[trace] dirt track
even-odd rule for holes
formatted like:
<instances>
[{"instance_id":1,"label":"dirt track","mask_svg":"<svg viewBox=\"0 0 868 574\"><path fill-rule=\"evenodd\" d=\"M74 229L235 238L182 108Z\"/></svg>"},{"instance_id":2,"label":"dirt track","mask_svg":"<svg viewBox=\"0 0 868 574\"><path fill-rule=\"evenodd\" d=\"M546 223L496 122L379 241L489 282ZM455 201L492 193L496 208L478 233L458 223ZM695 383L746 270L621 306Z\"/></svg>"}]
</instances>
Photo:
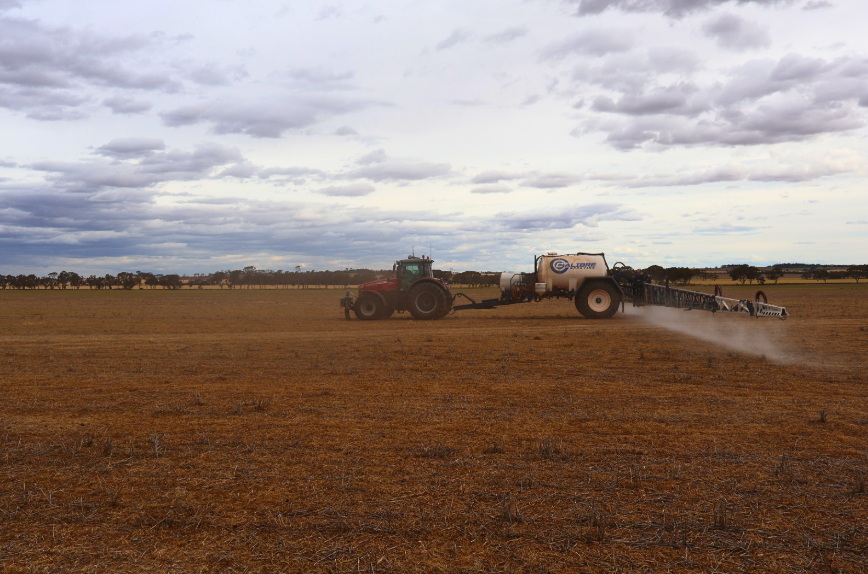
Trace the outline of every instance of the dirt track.
<instances>
[{"instance_id":1,"label":"dirt track","mask_svg":"<svg viewBox=\"0 0 868 574\"><path fill-rule=\"evenodd\" d=\"M400 317L376 323L344 322L336 291L162 291L0 292L0 513L0 562L7 571L390 571L501 572L628 571L863 572L868 570L868 414L865 367L868 362L868 292L865 285L767 287L771 303L786 305L793 318L785 322L667 310L652 321L630 313L602 323L581 319L568 301L458 314L431 324ZM748 296L749 289L728 288L727 295ZM705 341L671 329L689 329Z\"/></svg>"}]
</instances>

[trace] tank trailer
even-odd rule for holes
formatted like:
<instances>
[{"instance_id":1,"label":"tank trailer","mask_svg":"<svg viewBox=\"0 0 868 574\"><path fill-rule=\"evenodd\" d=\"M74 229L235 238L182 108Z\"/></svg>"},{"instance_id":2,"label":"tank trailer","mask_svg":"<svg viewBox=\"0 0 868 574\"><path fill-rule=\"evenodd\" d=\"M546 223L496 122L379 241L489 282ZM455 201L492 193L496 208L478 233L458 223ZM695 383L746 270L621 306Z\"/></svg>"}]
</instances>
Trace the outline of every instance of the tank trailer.
<instances>
[{"instance_id":1,"label":"tank trailer","mask_svg":"<svg viewBox=\"0 0 868 574\"><path fill-rule=\"evenodd\" d=\"M433 276L433 260L426 257L410 257L397 261L393 267L394 277L360 284L358 296L349 291L340 301L348 320L351 311L361 320L387 319L396 311L409 311L414 318L423 320L438 319L456 311L475 309L493 309L502 306L564 298L573 301L579 313L590 320L611 318L620 308L623 313L626 302L635 307L657 306L748 315L754 317L789 317L786 308L769 304L766 295L758 290L753 300L724 298L721 286L716 284L714 294L693 291L652 283L650 277L619 262L610 268L603 253L581 253L562 255L551 253L534 257L534 271L530 273L503 272L499 279L500 297L478 301L463 293L453 293L446 282ZM459 299L465 299L467 303L455 304Z\"/></svg>"}]
</instances>

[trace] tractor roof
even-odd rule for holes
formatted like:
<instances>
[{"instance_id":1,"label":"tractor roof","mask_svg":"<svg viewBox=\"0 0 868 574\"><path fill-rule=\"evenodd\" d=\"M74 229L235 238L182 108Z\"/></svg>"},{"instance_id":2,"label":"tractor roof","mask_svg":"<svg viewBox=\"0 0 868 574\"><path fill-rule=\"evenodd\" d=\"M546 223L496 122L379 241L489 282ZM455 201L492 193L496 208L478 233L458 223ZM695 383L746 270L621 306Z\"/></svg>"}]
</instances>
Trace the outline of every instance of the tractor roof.
<instances>
[{"instance_id":1,"label":"tractor roof","mask_svg":"<svg viewBox=\"0 0 868 574\"><path fill-rule=\"evenodd\" d=\"M417 257L412 255L407 257L409 258L399 260L397 263L409 263L422 262L433 263L432 259L425 257Z\"/></svg>"}]
</instances>

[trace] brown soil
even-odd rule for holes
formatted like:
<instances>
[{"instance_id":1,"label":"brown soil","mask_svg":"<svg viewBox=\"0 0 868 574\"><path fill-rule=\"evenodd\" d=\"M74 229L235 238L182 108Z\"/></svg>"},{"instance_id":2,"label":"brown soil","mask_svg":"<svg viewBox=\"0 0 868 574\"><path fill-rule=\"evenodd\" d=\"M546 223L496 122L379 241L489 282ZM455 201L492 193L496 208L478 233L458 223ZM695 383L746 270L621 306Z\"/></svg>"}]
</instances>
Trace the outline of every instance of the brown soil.
<instances>
[{"instance_id":1,"label":"brown soil","mask_svg":"<svg viewBox=\"0 0 868 574\"><path fill-rule=\"evenodd\" d=\"M459 313L436 323L417 322L402 314L381 323L345 322L334 291L265 290L0 292L0 563L5 571L366 572L866 572L868 566L868 286L864 285L763 286L772 303L786 305L793 318L784 321L667 310L652 323L632 312L606 321L585 320L565 301ZM684 324L703 340L668 329ZM747 296L751 289L728 288L727 295Z\"/></svg>"}]
</instances>

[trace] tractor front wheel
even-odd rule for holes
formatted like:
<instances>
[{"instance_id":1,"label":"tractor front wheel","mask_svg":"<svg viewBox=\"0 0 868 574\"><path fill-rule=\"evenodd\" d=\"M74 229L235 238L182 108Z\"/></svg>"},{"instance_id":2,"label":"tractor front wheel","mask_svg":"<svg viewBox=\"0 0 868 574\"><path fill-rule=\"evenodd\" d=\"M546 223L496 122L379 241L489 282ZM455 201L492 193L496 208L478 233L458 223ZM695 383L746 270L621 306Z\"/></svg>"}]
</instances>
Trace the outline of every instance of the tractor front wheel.
<instances>
[{"instance_id":1,"label":"tractor front wheel","mask_svg":"<svg viewBox=\"0 0 868 574\"><path fill-rule=\"evenodd\" d=\"M621 302L621 296L617 288L609 282L595 282L582 287L582 288L576 296L575 303L576 307L580 314L589 319L606 319L612 317L616 312Z\"/></svg>"},{"instance_id":2,"label":"tractor front wheel","mask_svg":"<svg viewBox=\"0 0 868 574\"><path fill-rule=\"evenodd\" d=\"M353 310L358 319L363 320L375 320L383 318L386 310L381 300L377 295L369 294L361 294L355 304Z\"/></svg>"},{"instance_id":3,"label":"tractor front wheel","mask_svg":"<svg viewBox=\"0 0 868 574\"><path fill-rule=\"evenodd\" d=\"M407 305L410 312L413 317L418 320L428 320L442 318L448 311L448 303L446 294L444 289L432 283L423 283L413 288L408 295Z\"/></svg>"}]
</instances>

